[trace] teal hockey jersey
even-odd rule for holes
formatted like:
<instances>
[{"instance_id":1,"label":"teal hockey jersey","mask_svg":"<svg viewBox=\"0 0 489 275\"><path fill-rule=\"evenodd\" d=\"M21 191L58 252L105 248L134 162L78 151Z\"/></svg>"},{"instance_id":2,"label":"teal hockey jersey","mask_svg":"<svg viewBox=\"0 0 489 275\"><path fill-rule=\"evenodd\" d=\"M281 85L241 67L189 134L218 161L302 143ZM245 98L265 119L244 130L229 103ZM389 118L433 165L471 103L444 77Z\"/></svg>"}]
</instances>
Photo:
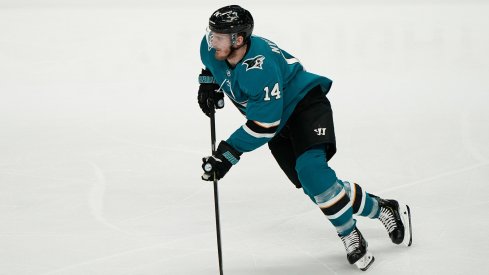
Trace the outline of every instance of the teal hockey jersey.
<instances>
[{"instance_id":1,"label":"teal hockey jersey","mask_svg":"<svg viewBox=\"0 0 489 275\"><path fill-rule=\"evenodd\" d=\"M219 61L214 58L215 49L209 49L205 36L202 41L200 51L201 59L206 68L211 71L217 84L220 85L220 91L224 92L246 118L246 123L235 131L226 141L237 150L241 152L249 152L266 143L283 128L299 101L313 88L320 85L326 95L331 87L332 81L326 77L306 72L299 60L280 48L274 43L264 38L256 36L251 36L247 51L244 57L234 68L230 67L226 61Z\"/></svg>"}]
</instances>

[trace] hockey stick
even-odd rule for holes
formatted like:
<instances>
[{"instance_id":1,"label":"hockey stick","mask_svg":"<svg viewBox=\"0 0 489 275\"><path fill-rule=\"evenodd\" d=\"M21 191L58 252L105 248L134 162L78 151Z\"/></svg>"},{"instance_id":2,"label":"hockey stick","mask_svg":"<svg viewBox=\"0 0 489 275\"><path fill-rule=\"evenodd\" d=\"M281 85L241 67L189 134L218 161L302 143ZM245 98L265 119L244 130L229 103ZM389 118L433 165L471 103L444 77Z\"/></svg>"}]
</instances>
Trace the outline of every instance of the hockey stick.
<instances>
[{"instance_id":1,"label":"hockey stick","mask_svg":"<svg viewBox=\"0 0 489 275\"><path fill-rule=\"evenodd\" d=\"M214 195L215 208L216 226L217 237L218 253L219 267L220 275L223 275L223 271L222 252L221 243L220 220L219 210L218 191L218 180L214 171L213 175ZM216 151L216 144L215 146L216 141L215 120L215 113L214 102L211 100L209 100L208 105L213 107L212 108L210 116L211 132L211 143L212 155L214 155Z\"/></svg>"}]
</instances>

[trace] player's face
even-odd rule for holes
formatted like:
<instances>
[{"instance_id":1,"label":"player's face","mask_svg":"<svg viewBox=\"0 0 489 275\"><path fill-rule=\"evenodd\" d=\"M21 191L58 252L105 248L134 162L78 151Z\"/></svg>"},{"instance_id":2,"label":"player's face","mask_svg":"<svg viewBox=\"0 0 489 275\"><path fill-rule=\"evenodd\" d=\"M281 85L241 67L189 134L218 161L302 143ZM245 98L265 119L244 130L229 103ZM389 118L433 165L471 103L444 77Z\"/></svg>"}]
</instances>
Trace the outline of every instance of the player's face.
<instances>
[{"instance_id":1,"label":"player's face","mask_svg":"<svg viewBox=\"0 0 489 275\"><path fill-rule=\"evenodd\" d=\"M230 55L231 51L232 42L231 41L231 35L229 34L224 34L213 32L209 32L207 36L209 47L209 48L213 48L216 50L215 54L215 58L218 60L224 60Z\"/></svg>"}]
</instances>

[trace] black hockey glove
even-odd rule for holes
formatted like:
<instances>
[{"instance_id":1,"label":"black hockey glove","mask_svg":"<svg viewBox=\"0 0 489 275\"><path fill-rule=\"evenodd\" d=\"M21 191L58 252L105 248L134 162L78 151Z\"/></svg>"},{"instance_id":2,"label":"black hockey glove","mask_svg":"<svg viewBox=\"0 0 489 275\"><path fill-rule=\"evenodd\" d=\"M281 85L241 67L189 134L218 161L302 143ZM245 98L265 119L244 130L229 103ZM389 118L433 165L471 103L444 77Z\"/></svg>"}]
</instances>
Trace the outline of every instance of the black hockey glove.
<instances>
[{"instance_id":1,"label":"black hockey glove","mask_svg":"<svg viewBox=\"0 0 489 275\"><path fill-rule=\"evenodd\" d=\"M201 69L203 70L199 76L199 80L200 86L198 92L198 102L200 107L204 113L208 116L215 111L213 109L220 109L224 107L224 96L223 92L218 92L220 86L216 83L212 74L209 70L205 69Z\"/></svg>"},{"instance_id":2,"label":"black hockey glove","mask_svg":"<svg viewBox=\"0 0 489 275\"><path fill-rule=\"evenodd\" d=\"M232 166L238 162L242 153L241 153L235 149L225 141L221 141L214 155L202 158L203 163L202 166L204 173L201 178L206 181L214 181L213 175L215 171L216 179L221 179L228 172Z\"/></svg>"}]
</instances>

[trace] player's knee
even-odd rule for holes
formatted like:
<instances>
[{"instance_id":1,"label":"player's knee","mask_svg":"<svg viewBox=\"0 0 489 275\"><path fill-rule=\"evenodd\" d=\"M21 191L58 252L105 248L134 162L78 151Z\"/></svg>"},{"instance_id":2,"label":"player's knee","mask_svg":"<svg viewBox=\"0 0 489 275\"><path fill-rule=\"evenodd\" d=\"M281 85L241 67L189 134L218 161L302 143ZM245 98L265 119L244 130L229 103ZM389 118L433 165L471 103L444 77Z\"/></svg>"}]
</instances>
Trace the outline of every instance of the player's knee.
<instances>
[{"instance_id":1,"label":"player's knee","mask_svg":"<svg viewBox=\"0 0 489 275\"><path fill-rule=\"evenodd\" d=\"M302 154L297 160L295 169L296 169L299 179L303 186L305 186L308 191L309 195L313 197L324 192L326 190L330 188L337 180L335 172L329 167L327 163L324 149L311 149Z\"/></svg>"}]
</instances>

